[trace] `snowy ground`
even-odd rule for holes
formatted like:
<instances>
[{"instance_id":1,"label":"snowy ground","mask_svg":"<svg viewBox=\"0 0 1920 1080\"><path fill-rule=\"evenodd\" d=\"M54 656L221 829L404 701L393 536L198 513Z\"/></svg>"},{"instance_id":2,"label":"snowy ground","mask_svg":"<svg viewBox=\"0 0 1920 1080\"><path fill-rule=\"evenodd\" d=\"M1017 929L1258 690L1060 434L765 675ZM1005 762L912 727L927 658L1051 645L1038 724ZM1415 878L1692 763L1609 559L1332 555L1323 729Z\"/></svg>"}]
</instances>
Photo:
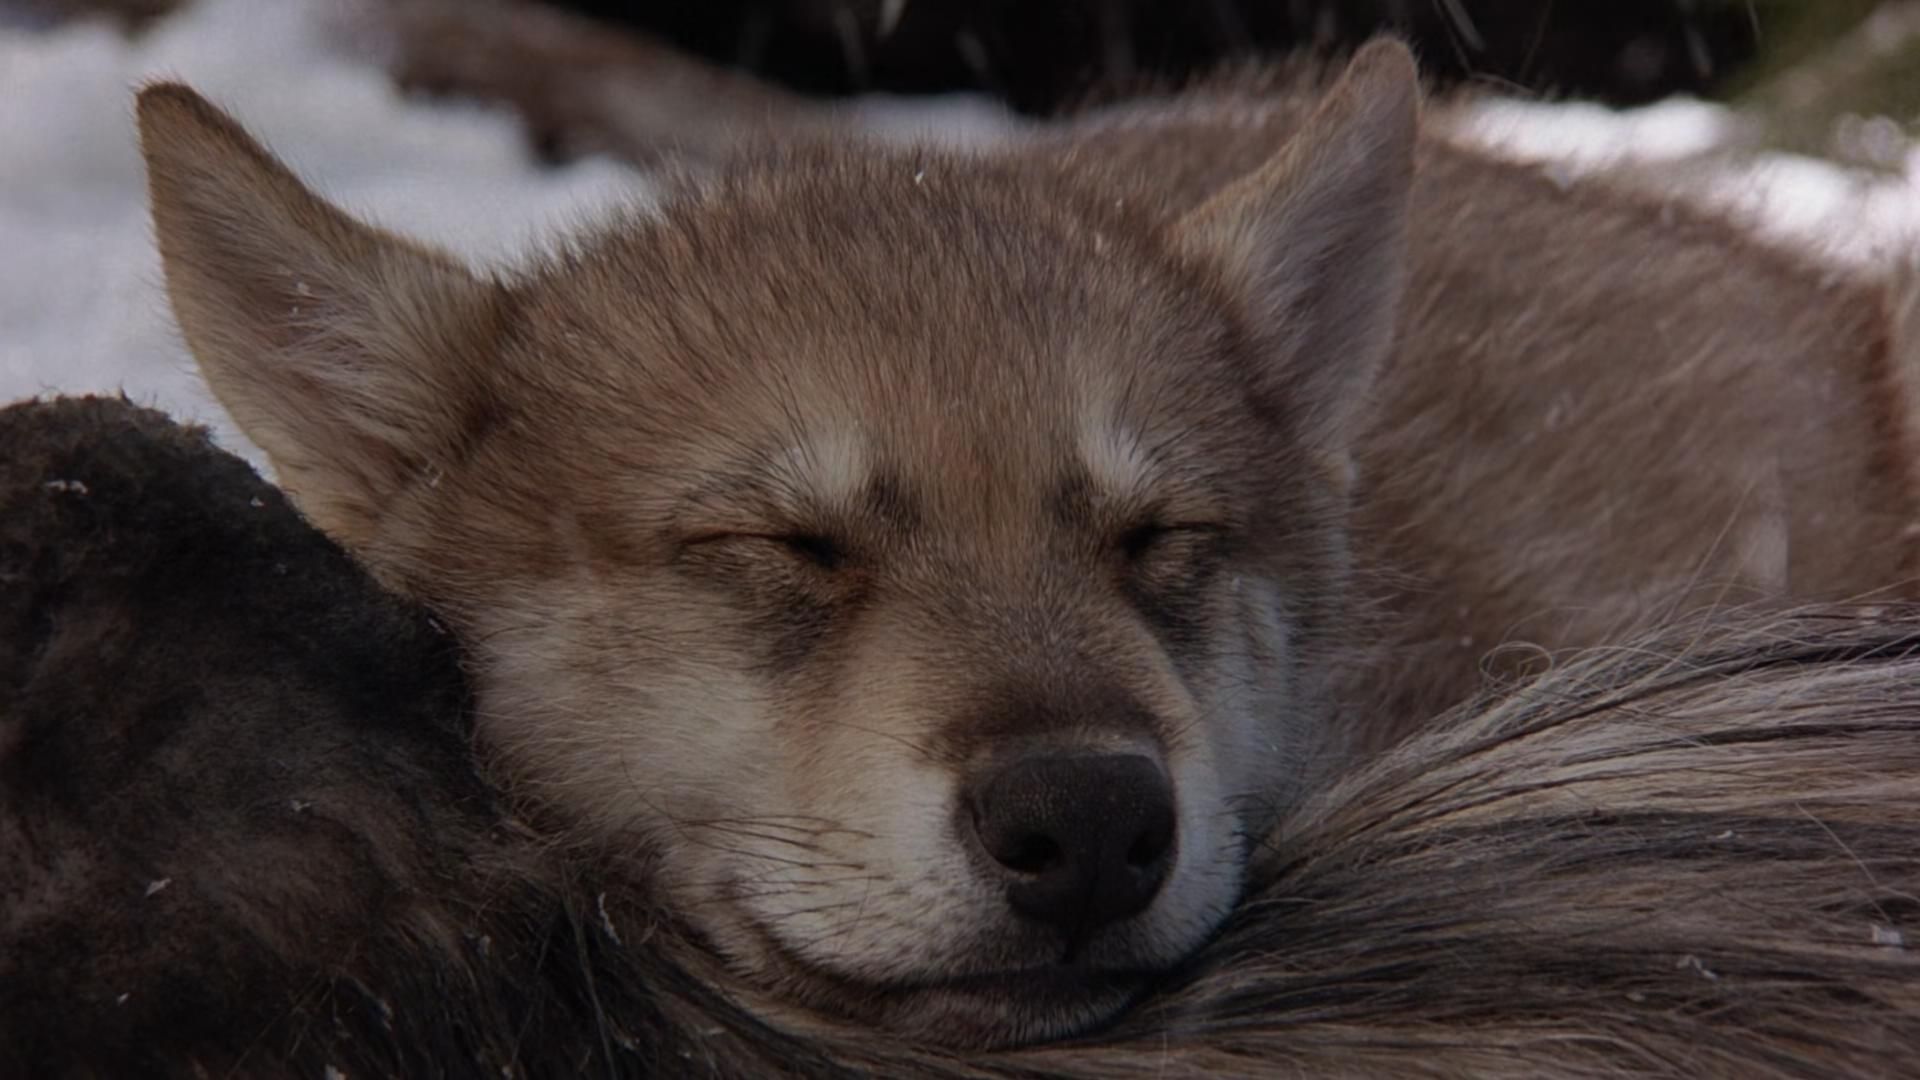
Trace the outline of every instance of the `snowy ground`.
<instances>
[{"instance_id":1,"label":"snowy ground","mask_svg":"<svg viewBox=\"0 0 1920 1080\"><path fill-rule=\"evenodd\" d=\"M43 393L124 390L135 399L215 426L226 445L247 449L202 385L170 322L150 233L132 115L132 89L153 78L180 78L232 110L322 192L359 214L481 260L508 258L537 235L636 192L635 174L604 160L561 169L541 168L527 153L515 119L504 112L404 101L374 62L354 58L326 4L309 0L203 0L134 42L105 26L70 27L42 33L0 28L0 402Z\"/></svg>"},{"instance_id":2,"label":"snowy ground","mask_svg":"<svg viewBox=\"0 0 1920 1080\"><path fill-rule=\"evenodd\" d=\"M1737 164L1714 156L1717 150L1740 141L1741 120L1724 107L1697 101L1676 99L1630 112L1618 112L1592 105L1497 101L1479 107L1464 132L1513 158L1543 162L1570 175L1627 160L1685 175L1701 197L1731 210L1766 234L1844 265L1920 261L1920 145L1910 145L1892 124L1884 137L1900 142L1887 156L1904 164L1901 176L1845 169L1814 158L1778 153L1749 156Z\"/></svg>"},{"instance_id":3,"label":"snowy ground","mask_svg":"<svg viewBox=\"0 0 1920 1080\"><path fill-rule=\"evenodd\" d=\"M35 32L0 19L0 402L38 394L120 390L183 417L211 423L229 445L246 450L201 386L167 316L148 226L131 116L131 88L156 76L184 79L233 110L321 191L365 217L429 239L480 261L509 259L539 234L645 191L641 179L613 163L592 161L561 169L543 168L530 159L513 118L495 110L401 100L368 50L342 39L328 0L203 0L134 41L98 25ZM1905 177L1869 181L1807 159L1773 158L1714 178L1713 192L1751 211L1764 227L1850 262L1920 251L1920 152L1908 151ZM1472 124L1475 134L1522 156L1549 160L1571 172L1625 155L1657 160L1684 158L1712 148L1732 130L1728 114L1711 106L1677 101L1629 115L1582 106L1490 105Z\"/></svg>"}]
</instances>

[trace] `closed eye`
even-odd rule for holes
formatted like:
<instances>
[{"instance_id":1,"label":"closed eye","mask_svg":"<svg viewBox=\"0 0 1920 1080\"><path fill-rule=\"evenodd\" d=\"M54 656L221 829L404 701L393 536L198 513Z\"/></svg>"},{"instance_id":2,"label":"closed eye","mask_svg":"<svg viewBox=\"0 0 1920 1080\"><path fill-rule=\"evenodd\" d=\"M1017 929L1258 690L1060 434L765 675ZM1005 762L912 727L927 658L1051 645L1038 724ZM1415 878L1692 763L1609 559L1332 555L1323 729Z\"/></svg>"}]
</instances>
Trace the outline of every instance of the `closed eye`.
<instances>
[{"instance_id":1,"label":"closed eye","mask_svg":"<svg viewBox=\"0 0 1920 1080\"><path fill-rule=\"evenodd\" d=\"M1129 563L1137 563L1156 553L1181 545L1207 541L1220 535L1223 531L1221 527L1210 523L1173 523L1150 521L1135 525L1121 534L1119 541L1120 551Z\"/></svg>"},{"instance_id":2,"label":"closed eye","mask_svg":"<svg viewBox=\"0 0 1920 1080\"><path fill-rule=\"evenodd\" d=\"M846 556L842 547L831 538L822 534L801 532L772 536L767 538L782 545L794 554L825 570L835 570L845 563Z\"/></svg>"},{"instance_id":3,"label":"closed eye","mask_svg":"<svg viewBox=\"0 0 1920 1080\"><path fill-rule=\"evenodd\" d=\"M1168 528L1160 523L1151 522L1133 526L1122 534L1120 541L1121 553L1131 562L1140 560L1159 542L1165 537Z\"/></svg>"},{"instance_id":4,"label":"closed eye","mask_svg":"<svg viewBox=\"0 0 1920 1080\"><path fill-rule=\"evenodd\" d=\"M822 570L833 571L843 566L848 559L844 547L826 534L800 531L787 533L750 533L738 532L716 533L699 536L687 541L688 548L757 549L788 557Z\"/></svg>"}]
</instances>

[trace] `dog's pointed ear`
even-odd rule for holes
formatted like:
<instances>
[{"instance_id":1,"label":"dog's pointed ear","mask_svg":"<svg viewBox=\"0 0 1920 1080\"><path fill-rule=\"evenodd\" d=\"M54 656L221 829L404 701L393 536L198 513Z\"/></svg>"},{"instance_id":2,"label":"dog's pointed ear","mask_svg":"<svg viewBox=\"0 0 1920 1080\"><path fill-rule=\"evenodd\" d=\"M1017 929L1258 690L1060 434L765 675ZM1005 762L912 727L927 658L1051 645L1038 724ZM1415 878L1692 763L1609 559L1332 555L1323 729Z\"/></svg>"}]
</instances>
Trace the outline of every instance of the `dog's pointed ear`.
<instances>
[{"instance_id":1,"label":"dog's pointed ear","mask_svg":"<svg viewBox=\"0 0 1920 1080\"><path fill-rule=\"evenodd\" d=\"M1176 245L1222 267L1245 301L1252 334L1268 360L1262 389L1287 405L1311 445L1325 454L1344 455L1358 407L1365 399L1392 343L1406 264L1406 223L1419 111L1419 85L1413 59L1402 44L1382 39L1361 49L1306 123L1273 158L1174 223Z\"/></svg>"},{"instance_id":2,"label":"dog's pointed ear","mask_svg":"<svg viewBox=\"0 0 1920 1080\"><path fill-rule=\"evenodd\" d=\"M502 306L498 284L472 274L451 257L359 223L313 194L228 116L185 86L159 83L139 93L138 118L156 233L173 311L210 387L244 432L267 452L284 484L316 525L350 547L363 547L376 531L379 511L396 492L443 467L487 410L475 374L494 335Z\"/></svg>"}]
</instances>

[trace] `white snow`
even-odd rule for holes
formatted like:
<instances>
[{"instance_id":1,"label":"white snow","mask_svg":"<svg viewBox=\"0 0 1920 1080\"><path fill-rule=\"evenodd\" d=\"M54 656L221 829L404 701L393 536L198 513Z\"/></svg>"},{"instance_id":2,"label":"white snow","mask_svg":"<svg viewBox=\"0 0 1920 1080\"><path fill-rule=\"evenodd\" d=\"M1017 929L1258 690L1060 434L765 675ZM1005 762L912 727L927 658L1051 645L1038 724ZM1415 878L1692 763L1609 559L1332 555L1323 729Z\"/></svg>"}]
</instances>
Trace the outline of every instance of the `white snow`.
<instances>
[{"instance_id":1,"label":"white snow","mask_svg":"<svg viewBox=\"0 0 1920 1080\"><path fill-rule=\"evenodd\" d=\"M36 30L0 18L0 402L47 392L121 391L180 416L212 424L227 444L248 451L201 385L170 324L151 243L131 116L132 89L158 76L185 80L237 114L321 191L361 215L484 261L510 257L543 233L618 201L644 196L644 182L617 164L597 160L553 170L532 161L514 120L499 110L401 99L370 49L339 34L338 8L323 0L201 0L136 39L99 24ZM1920 155L1894 132L1892 154L1905 153L1905 175L1870 180L1811 159L1776 156L1712 174L1711 194L1754 214L1774 233L1850 259L1920 254ZM1680 100L1624 114L1589 106L1491 103L1468 124L1474 137L1521 157L1555 161L1571 173L1620 160L1692 162L1736 130L1730 115L1716 106ZM923 108L883 99L858 110L864 125L883 134L929 125L963 141L994 137L993 111L962 100ZM1869 124L1860 133L1888 143L1887 124Z\"/></svg>"},{"instance_id":2,"label":"white snow","mask_svg":"<svg viewBox=\"0 0 1920 1080\"><path fill-rule=\"evenodd\" d=\"M252 453L202 385L170 321L152 243L132 115L133 91L152 78L182 79L230 110L280 152L317 189L363 217L433 241L475 260L506 259L555 227L644 190L634 173L607 161L592 161L557 170L540 167L529 155L514 118L502 111L402 100L373 57L355 56L332 8L320 0L201 0L133 41L106 25L70 25L41 33L0 23L0 403L38 394L123 391L136 400L215 427L224 444Z\"/></svg>"},{"instance_id":3,"label":"white snow","mask_svg":"<svg viewBox=\"0 0 1920 1080\"><path fill-rule=\"evenodd\" d=\"M1527 158L1560 160L1578 166L1601 166L1626 158L1649 162L1682 159L1712 150L1732 137L1736 124L1725 109L1696 100L1676 98L1624 114L1590 103L1548 104L1496 98L1476 107L1470 130L1486 144Z\"/></svg>"},{"instance_id":4,"label":"white snow","mask_svg":"<svg viewBox=\"0 0 1920 1080\"><path fill-rule=\"evenodd\" d=\"M1722 106L1678 98L1636 110L1616 111L1593 105L1495 100L1477 106L1459 129L1462 134L1496 151L1521 160L1548 163L1571 174L1623 164L1663 167L1686 178L1690 191L1729 210L1772 237L1842 263L1920 262L1920 151L1889 118L1854 118L1835 135L1892 168L1876 172L1847 169L1818 159L1776 152L1715 158L1715 152L1739 143L1740 120Z\"/></svg>"}]
</instances>

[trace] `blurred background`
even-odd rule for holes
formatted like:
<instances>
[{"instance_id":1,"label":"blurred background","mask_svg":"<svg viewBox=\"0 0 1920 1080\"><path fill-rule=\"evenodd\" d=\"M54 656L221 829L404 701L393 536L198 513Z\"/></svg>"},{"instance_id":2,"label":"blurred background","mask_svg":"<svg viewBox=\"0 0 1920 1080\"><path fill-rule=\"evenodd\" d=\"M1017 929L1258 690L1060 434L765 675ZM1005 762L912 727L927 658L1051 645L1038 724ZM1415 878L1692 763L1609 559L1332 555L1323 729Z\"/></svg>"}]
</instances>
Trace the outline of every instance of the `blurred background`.
<instances>
[{"instance_id":1,"label":"blurred background","mask_svg":"<svg viewBox=\"0 0 1920 1080\"><path fill-rule=\"evenodd\" d=\"M1306 53L1333 56L1386 29L1411 41L1431 79L1471 99L1461 136L1554 170L1627 169L1743 217L1760 229L1845 267L1920 256L1920 0L931 0L0 0L0 400L53 392L120 390L225 430L169 326L149 236L131 122L131 91L149 78L183 78L233 111L323 191L365 216L485 262L509 263L607 205L647 199L646 173L668 158L709 159L780 128L851 127L959 141L985 138L1115 91L1171 85L1222 65Z\"/></svg>"},{"instance_id":2,"label":"blurred background","mask_svg":"<svg viewBox=\"0 0 1920 1080\"><path fill-rule=\"evenodd\" d=\"M1901 6L1884 0L1481 0L546 0L549 5L594 19L610 32L646 33L691 53L813 94L984 90L1027 112L1048 112L1096 83L1147 73L1178 76L1234 57L1347 47L1386 29L1417 43L1430 76L1633 105L1680 92L1738 99L1835 45L1883 9ZM0 0L0 14L16 25L49 25L74 18L107 17L133 30L191 0ZM1911 94L1920 64L1920 49L1911 42L1886 54L1865 51L1853 59ZM1874 96L1878 91L1858 78L1834 92Z\"/></svg>"},{"instance_id":3,"label":"blurred background","mask_svg":"<svg viewBox=\"0 0 1920 1080\"><path fill-rule=\"evenodd\" d=\"M580 14L611 35L646 35L699 57L815 95L984 91L1027 113L1051 112L1095 86L1145 76L1178 77L1236 58L1348 49L1376 32L1391 31L1415 43L1429 77L1443 83L1474 82L1509 90L1634 106L1679 93L1805 110L1809 93L1856 112L1910 106L1920 89L1920 43L1888 36L1907 0L1411 0L543 0L546 7ZM193 0L0 0L0 26L43 28L76 19L108 19L132 33ZM1796 72L1822 84L1784 95L1782 83ZM1854 34L1878 18L1883 33Z\"/></svg>"}]
</instances>

